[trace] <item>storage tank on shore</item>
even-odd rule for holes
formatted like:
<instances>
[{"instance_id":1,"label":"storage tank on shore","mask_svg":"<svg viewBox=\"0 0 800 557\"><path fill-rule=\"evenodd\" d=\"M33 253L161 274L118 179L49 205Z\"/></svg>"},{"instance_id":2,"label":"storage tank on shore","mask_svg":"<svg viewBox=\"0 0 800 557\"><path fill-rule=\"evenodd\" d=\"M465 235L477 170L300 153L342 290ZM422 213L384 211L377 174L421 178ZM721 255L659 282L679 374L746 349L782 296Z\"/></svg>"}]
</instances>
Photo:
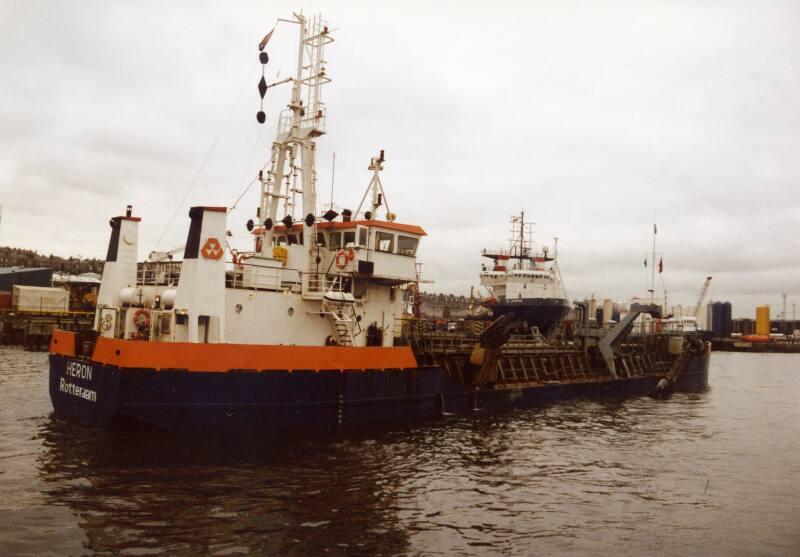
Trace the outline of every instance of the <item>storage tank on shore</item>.
<instances>
[{"instance_id":1,"label":"storage tank on shore","mask_svg":"<svg viewBox=\"0 0 800 557\"><path fill-rule=\"evenodd\" d=\"M711 316L712 316L710 329L714 338L723 338L723 306L722 302L713 302L711 305Z\"/></svg>"},{"instance_id":2,"label":"storage tank on shore","mask_svg":"<svg viewBox=\"0 0 800 557\"><path fill-rule=\"evenodd\" d=\"M609 322L613 320L613 301L610 299L605 299L603 302L602 311L602 315L603 325L606 326Z\"/></svg>"},{"instance_id":3,"label":"storage tank on shore","mask_svg":"<svg viewBox=\"0 0 800 557\"><path fill-rule=\"evenodd\" d=\"M724 302L722 305L722 338L730 338L732 333L732 306L730 302Z\"/></svg>"},{"instance_id":4,"label":"storage tank on shore","mask_svg":"<svg viewBox=\"0 0 800 557\"><path fill-rule=\"evenodd\" d=\"M756 335L770 335L770 309L769 305L756 306Z\"/></svg>"},{"instance_id":5,"label":"storage tank on shore","mask_svg":"<svg viewBox=\"0 0 800 557\"><path fill-rule=\"evenodd\" d=\"M597 302L593 295L592 296L590 300L588 300L588 314L590 319L595 319L596 321L597 307Z\"/></svg>"}]
</instances>

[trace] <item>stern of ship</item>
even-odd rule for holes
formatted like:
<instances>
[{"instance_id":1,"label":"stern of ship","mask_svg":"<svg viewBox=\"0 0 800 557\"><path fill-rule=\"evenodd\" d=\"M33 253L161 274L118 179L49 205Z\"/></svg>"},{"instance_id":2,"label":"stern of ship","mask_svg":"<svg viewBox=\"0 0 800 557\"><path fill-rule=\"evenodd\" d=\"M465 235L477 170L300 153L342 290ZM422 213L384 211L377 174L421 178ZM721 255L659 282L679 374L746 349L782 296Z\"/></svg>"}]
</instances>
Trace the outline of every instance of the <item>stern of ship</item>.
<instances>
[{"instance_id":1,"label":"stern of ship","mask_svg":"<svg viewBox=\"0 0 800 557\"><path fill-rule=\"evenodd\" d=\"M707 341L702 341L702 349L690 354L687 360L685 368L675 383L675 389L685 391L698 390L702 390L709 387L709 373L711 354L711 343Z\"/></svg>"},{"instance_id":2,"label":"stern of ship","mask_svg":"<svg viewBox=\"0 0 800 557\"><path fill-rule=\"evenodd\" d=\"M528 323L529 327L537 327L542 334L548 334L557 327L568 313L571 306L568 300L560 298L535 298L531 299L512 299L496 303L492 308L493 318L496 319L503 315L509 314Z\"/></svg>"},{"instance_id":3,"label":"stern of ship","mask_svg":"<svg viewBox=\"0 0 800 557\"><path fill-rule=\"evenodd\" d=\"M102 426L109 424L116 412L119 404L118 396L121 377L120 369L100 364L82 355L82 342L79 335L73 332L55 330L51 338L49 362L49 391L55 414L60 419L85 425Z\"/></svg>"}]
</instances>

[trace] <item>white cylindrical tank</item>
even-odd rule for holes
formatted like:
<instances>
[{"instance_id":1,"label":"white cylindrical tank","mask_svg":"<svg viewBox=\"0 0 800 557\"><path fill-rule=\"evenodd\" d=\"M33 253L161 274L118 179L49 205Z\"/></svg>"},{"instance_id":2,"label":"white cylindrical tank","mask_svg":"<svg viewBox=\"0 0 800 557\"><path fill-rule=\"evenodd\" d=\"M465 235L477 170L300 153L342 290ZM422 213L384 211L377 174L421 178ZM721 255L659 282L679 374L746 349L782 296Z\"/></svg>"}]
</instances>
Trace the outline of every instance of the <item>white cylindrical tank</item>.
<instances>
[{"instance_id":1,"label":"white cylindrical tank","mask_svg":"<svg viewBox=\"0 0 800 557\"><path fill-rule=\"evenodd\" d=\"M177 294L177 289L167 289L162 292L160 296L160 304L161 308L166 309L172 309L174 306Z\"/></svg>"},{"instance_id":2,"label":"white cylindrical tank","mask_svg":"<svg viewBox=\"0 0 800 557\"><path fill-rule=\"evenodd\" d=\"M120 292L120 306L129 306L134 305L144 307L150 306L153 302L154 294L152 290L145 290L141 288L133 287L125 287Z\"/></svg>"},{"instance_id":3,"label":"white cylindrical tank","mask_svg":"<svg viewBox=\"0 0 800 557\"><path fill-rule=\"evenodd\" d=\"M588 306L589 319L596 319L597 303L597 302L593 295L592 297L589 301Z\"/></svg>"},{"instance_id":4,"label":"white cylindrical tank","mask_svg":"<svg viewBox=\"0 0 800 557\"><path fill-rule=\"evenodd\" d=\"M603 301L602 314L603 323L606 324L613 320L613 301L609 299L606 299Z\"/></svg>"},{"instance_id":5,"label":"white cylindrical tank","mask_svg":"<svg viewBox=\"0 0 800 557\"><path fill-rule=\"evenodd\" d=\"M120 304L124 306L133 304L135 300L136 302L137 288L127 287L121 290L119 296L120 300Z\"/></svg>"}]
</instances>

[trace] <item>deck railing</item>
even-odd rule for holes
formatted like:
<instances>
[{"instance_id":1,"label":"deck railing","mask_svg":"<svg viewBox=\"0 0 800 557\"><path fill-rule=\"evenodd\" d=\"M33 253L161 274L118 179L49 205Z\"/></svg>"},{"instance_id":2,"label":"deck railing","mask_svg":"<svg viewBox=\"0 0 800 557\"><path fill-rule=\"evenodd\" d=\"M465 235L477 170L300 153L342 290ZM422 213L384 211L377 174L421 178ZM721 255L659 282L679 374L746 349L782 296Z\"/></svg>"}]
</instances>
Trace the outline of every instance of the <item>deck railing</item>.
<instances>
[{"instance_id":1,"label":"deck railing","mask_svg":"<svg viewBox=\"0 0 800 557\"><path fill-rule=\"evenodd\" d=\"M233 288L239 288L269 290L282 290L284 286L283 279L284 268L266 267L243 263L235 267L233 273L228 276L227 286ZM286 286L291 287L288 283Z\"/></svg>"},{"instance_id":2,"label":"deck railing","mask_svg":"<svg viewBox=\"0 0 800 557\"><path fill-rule=\"evenodd\" d=\"M346 287L347 282L350 278L340 274L330 275L323 273L307 273L308 281L307 291L314 293L337 292L345 292L349 290Z\"/></svg>"},{"instance_id":3,"label":"deck railing","mask_svg":"<svg viewBox=\"0 0 800 557\"><path fill-rule=\"evenodd\" d=\"M326 112L324 103L319 102L315 108L306 108L299 121L299 129L315 129L321 132L325 132L326 122ZM294 121L294 116L292 110L283 110L279 116L278 125L278 133L288 133L292 128Z\"/></svg>"},{"instance_id":4,"label":"deck railing","mask_svg":"<svg viewBox=\"0 0 800 557\"><path fill-rule=\"evenodd\" d=\"M167 286L177 286L180 276L182 261L169 261L167 262L147 262L139 263L137 269L137 284L142 285Z\"/></svg>"}]
</instances>

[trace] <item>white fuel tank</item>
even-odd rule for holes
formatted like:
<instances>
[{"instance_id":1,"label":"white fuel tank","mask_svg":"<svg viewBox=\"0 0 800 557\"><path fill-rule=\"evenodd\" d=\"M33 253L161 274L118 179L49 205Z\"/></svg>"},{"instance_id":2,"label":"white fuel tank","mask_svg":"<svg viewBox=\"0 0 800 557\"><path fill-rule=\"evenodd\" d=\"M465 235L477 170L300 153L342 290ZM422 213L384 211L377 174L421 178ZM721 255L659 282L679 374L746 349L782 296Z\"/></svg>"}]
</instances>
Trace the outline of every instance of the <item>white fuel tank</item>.
<instances>
[{"instance_id":1,"label":"white fuel tank","mask_svg":"<svg viewBox=\"0 0 800 557\"><path fill-rule=\"evenodd\" d=\"M128 305L132 305L136 300L139 290L135 288L130 287L126 287L121 290L119 296L120 304L124 306Z\"/></svg>"},{"instance_id":2,"label":"white fuel tank","mask_svg":"<svg viewBox=\"0 0 800 557\"><path fill-rule=\"evenodd\" d=\"M167 289L162 292L160 298L160 304L163 309L172 309L174 306L177 294L177 289Z\"/></svg>"}]
</instances>

